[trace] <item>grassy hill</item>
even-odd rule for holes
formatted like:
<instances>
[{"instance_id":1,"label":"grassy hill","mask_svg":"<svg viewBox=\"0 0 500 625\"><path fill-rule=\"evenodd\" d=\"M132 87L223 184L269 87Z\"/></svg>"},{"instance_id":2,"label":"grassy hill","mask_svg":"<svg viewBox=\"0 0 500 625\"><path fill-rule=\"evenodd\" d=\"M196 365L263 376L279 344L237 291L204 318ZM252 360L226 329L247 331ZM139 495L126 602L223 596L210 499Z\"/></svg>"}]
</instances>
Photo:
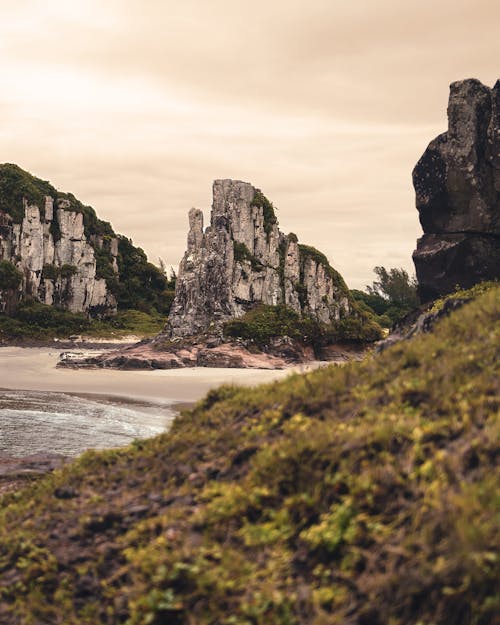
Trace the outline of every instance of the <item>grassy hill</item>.
<instances>
[{"instance_id":1,"label":"grassy hill","mask_svg":"<svg viewBox=\"0 0 500 625\"><path fill-rule=\"evenodd\" d=\"M74 624L185 625L489 625L498 624L499 527L500 286L495 286L437 323L433 332L399 344L359 364L326 368L254 389L221 387L176 421L171 432L122 450L85 454L71 466L3 500L0 513L0 623L7 625Z\"/></svg>"}]
</instances>

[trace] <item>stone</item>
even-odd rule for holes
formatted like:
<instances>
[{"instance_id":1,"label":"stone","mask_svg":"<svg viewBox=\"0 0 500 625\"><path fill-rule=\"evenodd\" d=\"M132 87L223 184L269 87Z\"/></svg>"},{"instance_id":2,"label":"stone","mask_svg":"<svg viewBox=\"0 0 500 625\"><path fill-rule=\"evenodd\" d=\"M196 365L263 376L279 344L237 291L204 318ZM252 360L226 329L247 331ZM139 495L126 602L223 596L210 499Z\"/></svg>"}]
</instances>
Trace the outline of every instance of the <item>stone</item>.
<instances>
[{"instance_id":1,"label":"stone","mask_svg":"<svg viewBox=\"0 0 500 625\"><path fill-rule=\"evenodd\" d=\"M24 216L21 223L11 223L9 216L0 211L0 224L9 224L0 230L0 260L9 260L23 273L23 280L17 295L17 300L28 296L48 305L56 305L73 312L82 312L90 314L115 314L117 306L115 296L109 291L105 280L96 276L96 261L94 247L85 235L83 217L82 213L70 210L70 202L65 199L59 199L54 209L54 198L45 195L42 209L37 205L24 202ZM114 270L118 271L116 258L118 254L118 239L111 239L110 248ZM52 227L54 221L57 225L57 238L55 241ZM44 269L47 265L51 267L51 275L44 276ZM0 293L0 302L7 297L5 293Z\"/></svg>"},{"instance_id":2,"label":"stone","mask_svg":"<svg viewBox=\"0 0 500 625\"><path fill-rule=\"evenodd\" d=\"M416 204L424 234L418 241L413 255L419 287L420 299L425 302L449 293L457 287L467 288L480 281L500 279L500 81L491 89L474 79L451 83L448 110L448 130L432 141L412 172L416 196Z\"/></svg>"},{"instance_id":3,"label":"stone","mask_svg":"<svg viewBox=\"0 0 500 625\"><path fill-rule=\"evenodd\" d=\"M327 324L352 313L346 285L342 279L330 266L325 256L311 248L299 245L295 235L286 236L280 232L272 206L260 191L247 182L224 179L213 182L213 201L209 227L204 229L203 211L194 208L190 210L186 253L181 261L177 279L176 292L165 334L174 339L191 336L220 337L224 322L241 316L258 303L270 305L285 304L300 314L308 315ZM204 358L211 359L210 355L204 353Z\"/></svg>"}]
</instances>

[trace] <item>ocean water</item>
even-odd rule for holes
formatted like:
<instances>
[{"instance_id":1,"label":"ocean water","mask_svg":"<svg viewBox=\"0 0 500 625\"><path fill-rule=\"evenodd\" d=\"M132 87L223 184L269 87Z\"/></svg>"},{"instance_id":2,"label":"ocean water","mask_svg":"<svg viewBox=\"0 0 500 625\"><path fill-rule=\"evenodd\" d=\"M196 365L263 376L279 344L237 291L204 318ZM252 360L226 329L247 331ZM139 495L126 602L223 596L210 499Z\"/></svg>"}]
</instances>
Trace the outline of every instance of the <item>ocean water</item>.
<instances>
[{"instance_id":1,"label":"ocean water","mask_svg":"<svg viewBox=\"0 0 500 625\"><path fill-rule=\"evenodd\" d=\"M160 405L121 400L117 398L97 398L93 396L80 396L64 393L0 389L0 456L21 457L38 453L55 453L70 456L77 455L88 449L102 449L126 445L135 439L150 437L166 430L176 414L173 406L168 404Z\"/></svg>"}]
</instances>

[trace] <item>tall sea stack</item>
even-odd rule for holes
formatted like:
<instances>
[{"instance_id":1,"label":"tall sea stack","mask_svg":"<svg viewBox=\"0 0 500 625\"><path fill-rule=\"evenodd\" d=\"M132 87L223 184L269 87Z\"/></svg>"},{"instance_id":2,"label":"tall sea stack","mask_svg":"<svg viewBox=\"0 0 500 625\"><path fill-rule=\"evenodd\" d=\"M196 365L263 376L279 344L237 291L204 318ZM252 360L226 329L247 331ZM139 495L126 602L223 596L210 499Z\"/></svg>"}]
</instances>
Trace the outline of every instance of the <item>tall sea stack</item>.
<instances>
[{"instance_id":1,"label":"tall sea stack","mask_svg":"<svg viewBox=\"0 0 500 625\"><path fill-rule=\"evenodd\" d=\"M226 179L213 182L213 202L209 227L204 230L202 210L190 210L187 250L180 264L175 299L170 313L167 332L174 338L205 334L219 334L224 321L239 317L258 303L273 305L284 304L299 313L329 324L352 313L348 290L342 277L330 265L325 255L309 246L299 244L295 234L285 235L280 231L273 206L260 190L245 182Z\"/></svg>"}]
</instances>

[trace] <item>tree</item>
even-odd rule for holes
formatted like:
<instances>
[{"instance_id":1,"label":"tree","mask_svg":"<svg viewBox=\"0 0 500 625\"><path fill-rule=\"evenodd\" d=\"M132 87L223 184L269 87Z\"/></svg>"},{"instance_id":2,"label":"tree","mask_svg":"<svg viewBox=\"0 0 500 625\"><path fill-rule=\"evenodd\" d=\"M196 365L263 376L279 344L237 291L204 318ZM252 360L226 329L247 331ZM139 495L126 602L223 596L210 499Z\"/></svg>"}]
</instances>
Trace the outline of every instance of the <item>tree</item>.
<instances>
[{"instance_id":1,"label":"tree","mask_svg":"<svg viewBox=\"0 0 500 625\"><path fill-rule=\"evenodd\" d=\"M369 295L382 297L393 305L408 311L418 306L417 287L417 282L414 276L410 277L407 271L401 268L392 268L388 270L384 267L378 266L373 269L379 279L373 282L372 286L366 286Z\"/></svg>"}]
</instances>

